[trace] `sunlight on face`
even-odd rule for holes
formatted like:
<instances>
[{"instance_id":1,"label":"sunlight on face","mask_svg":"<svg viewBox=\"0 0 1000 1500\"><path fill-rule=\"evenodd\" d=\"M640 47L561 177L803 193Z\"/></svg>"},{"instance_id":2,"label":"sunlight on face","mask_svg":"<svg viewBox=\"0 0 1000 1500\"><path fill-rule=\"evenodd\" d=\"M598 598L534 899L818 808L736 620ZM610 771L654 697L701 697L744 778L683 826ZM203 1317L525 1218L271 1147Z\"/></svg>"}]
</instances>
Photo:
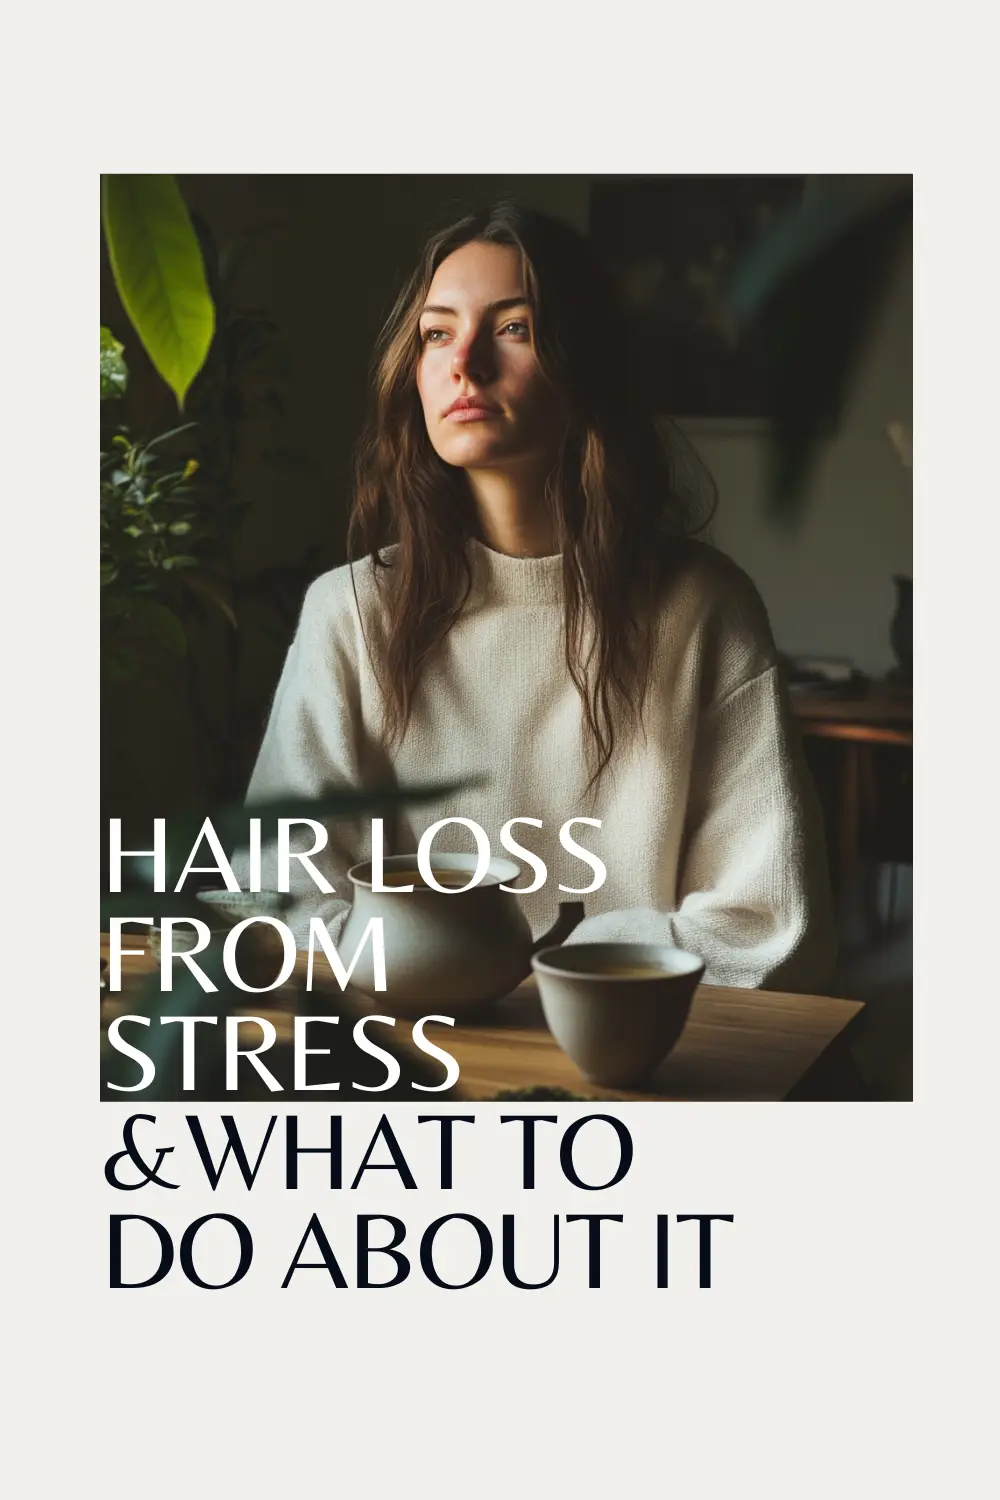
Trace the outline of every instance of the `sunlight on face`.
<instances>
[{"instance_id":1,"label":"sunlight on face","mask_svg":"<svg viewBox=\"0 0 1000 1500\"><path fill-rule=\"evenodd\" d=\"M499 467L528 459L543 459L552 454L559 429L557 400L539 368L532 345L532 310L526 298L519 252L511 247L473 241L444 259L435 273L420 318L421 351L417 369L417 384L431 445L444 462L466 469Z\"/></svg>"}]
</instances>

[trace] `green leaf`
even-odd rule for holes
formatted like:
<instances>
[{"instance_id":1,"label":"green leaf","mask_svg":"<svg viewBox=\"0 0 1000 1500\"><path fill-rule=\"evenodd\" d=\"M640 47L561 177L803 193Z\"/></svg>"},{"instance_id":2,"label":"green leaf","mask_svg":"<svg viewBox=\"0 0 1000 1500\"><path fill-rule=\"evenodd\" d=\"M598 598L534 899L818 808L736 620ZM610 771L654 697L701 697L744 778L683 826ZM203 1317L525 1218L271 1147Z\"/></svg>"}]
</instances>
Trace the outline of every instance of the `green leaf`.
<instances>
[{"instance_id":1,"label":"green leaf","mask_svg":"<svg viewBox=\"0 0 1000 1500\"><path fill-rule=\"evenodd\" d=\"M210 819L223 847L231 853L248 847L250 842L250 819L260 819L264 844L276 837L278 818L308 818L327 822L379 814L392 808L437 801L482 784L479 778L469 778L464 781L364 788L332 788L319 798L289 797L257 804L228 804L194 812L182 813L168 820L166 831L166 861L168 886L176 882L199 835L206 817ZM150 859L133 863L138 877L148 885L152 884L152 863Z\"/></svg>"},{"instance_id":2,"label":"green leaf","mask_svg":"<svg viewBox=\"0 0 1000 1500\"><path fill-rule=\"evenodd\" d=\"M191 431L198 427L200 423L194 422L188 422L158 435L146 444L146 452L150 450L182 433Z\"/></svg>"},{"instance_id":3,"label":"green leaf","mask_svg":"<svg viewBox=\"0 0 1000 1500\"><path fill-rule=\"evenodd\" d=\"M322 820L358 817L392 807L434 802L480 784L479 779L469 778L460 782L420 783L402 787L386 785L380 788L332 788L317 799L288 796L263 803L221 809L213 823L223 843L229 838L235 840L233 847L243 847L249 843L249 818L260 818L262 831L266 831L269 824L281 818L311 818Z\"/></svg>"},{"instance_id":4,"label":"green leaf","mask_svg":"<svg viewBox=\"0 0 1000 1500\"><path fill-rule=\"evenodd\" d=\"M163 645L175 655L185 655L187 647L187 640L183 625L173 610L158 600L140 596L131 602L129 613L130 624L138 625L141 632Z\"/></svg>"},{"instance_id":5,"label":"green leaf","mask_svg":"<svg viewBox=\"0 0 1000 1500\"><path fill-rule=\"evenodd\" d=\"M204 363L214 334L215 318L197 238L175 179L168 175L107 175L102 179L102 219L112 271L122 304L155 368L174 393L181 409L189 387Z\"/></svg>"},{"instance_id":6,"label":"green leaf","mask_svg":"<svg viewBox=\"0 0 1000 1500\"><path fill-rule=\"evenodd\" d=\"M398 787L332 789L319 799L289 798L254 805L228 804L194 812L189 811L168 819L166 829L166 892L151 892L154 871L152 857L133 860L131 879L136 882L131 891L102 895L102 925L111 916L152 915L156 916L204 914L191 891L175 893L171 888L176 884L200 835L206 816L210 821L223 847L231 855L250 846L250 819L260 819L264 844L275 839L277 818L308 818L327 822L380 814L392 808L437 801L482 783L478 777L459 782L422 784Z\"/></svg>"},{"instance_id":7,"label":"green leaf","mask_svg":"<svg viewBox=\"0 0 1000 1500\"><path fill-rule=\"evenodd\" d=\"M109 329L102 325L100 331L100 400L121 398L127 388L128 374L123 357L123 345L114 338Z\"/></svg>"}]
</instances>

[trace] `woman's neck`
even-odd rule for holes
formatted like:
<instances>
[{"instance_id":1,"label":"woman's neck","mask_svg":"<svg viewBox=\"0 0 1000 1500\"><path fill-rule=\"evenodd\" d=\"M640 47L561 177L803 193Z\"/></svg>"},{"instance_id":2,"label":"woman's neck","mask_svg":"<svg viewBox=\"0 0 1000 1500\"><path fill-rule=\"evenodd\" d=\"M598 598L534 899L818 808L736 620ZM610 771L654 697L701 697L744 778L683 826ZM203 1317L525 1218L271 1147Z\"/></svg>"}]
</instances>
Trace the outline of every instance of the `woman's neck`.
<instances>
[{"instance_id":1,"label":"woman's neck","mask_svg":"<svg viewBox=\"0 0 1000 1500\"><path fill-rule=\"evenodd\" d=\"M517 557L549 557L558 551L557 529L545 495L546 474L538 470L519 472L497 469L466 471L478 518L481 540L494 551Z\"/></svg>"}]
</instances>

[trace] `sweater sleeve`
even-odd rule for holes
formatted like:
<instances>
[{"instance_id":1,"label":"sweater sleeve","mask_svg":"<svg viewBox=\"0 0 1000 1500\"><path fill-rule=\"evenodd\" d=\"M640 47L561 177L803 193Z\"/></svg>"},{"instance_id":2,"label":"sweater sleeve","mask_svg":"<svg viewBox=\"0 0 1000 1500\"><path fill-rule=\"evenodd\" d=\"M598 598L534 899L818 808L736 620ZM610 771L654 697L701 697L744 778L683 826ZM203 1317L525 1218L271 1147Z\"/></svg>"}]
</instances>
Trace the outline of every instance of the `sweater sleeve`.
<instances>
[{"instance_id":1,"label":"sweater sleeve","mask_svg":"<svg viewBox=\"0 0 1000 1500\"><path fill-rule=\"evenodd\" d=\"M363 732L356 637L352 612L336 573L321 576L307 590L296 632L280 677L247 794L247 806L288 795L317 798L338 786L362 786L360 746ZM289 887L294 903L284 917L301 947L307 945L310 919L319 916L337 939L350 906L351 888L345 874L352 864L370 854L370 825L355 820L326 823L327 845L309 860L335 891L324 895L299 860L291 859ZM275 889L278 882L276 845L262 850L262 886ZM291 851L308 851L316 840L312 829L292 829ZM241 885L246 885L246 868L236 868Z\"/></svg>"},{"instance_id":2,"label":"sweater sleeve","mask_svg":"<svg viewBox=\"0 0 1000 1500\"><path fill-rule=\"evenodd\" d=\"M599 914L582 922L569 941L625 941L666 943L700 955L706 964L705 983L816 992L831 978L835 949L824 845L816 797L785 702L777 665L771 665L727 694L700 719L694 750L694 767L675 911L640 909Z\"/></svg>"}]
</instances>

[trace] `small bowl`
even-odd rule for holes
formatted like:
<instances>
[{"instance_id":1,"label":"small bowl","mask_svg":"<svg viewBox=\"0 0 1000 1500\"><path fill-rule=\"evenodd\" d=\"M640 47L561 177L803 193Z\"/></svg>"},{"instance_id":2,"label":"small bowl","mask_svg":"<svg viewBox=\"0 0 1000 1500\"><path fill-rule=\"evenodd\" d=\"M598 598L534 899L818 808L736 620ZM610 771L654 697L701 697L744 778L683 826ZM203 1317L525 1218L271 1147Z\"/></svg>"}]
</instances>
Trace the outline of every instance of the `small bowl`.
<instances>
[{"instance_id":1,"label":"small bowl","mask_svg":"<svg viewBox=\"0 0 1000 1500\"><path fill-rule=\"evenodd\" d=\"M260 917L265 916L279 918L290 902L290 897L273 890L263 890L259 892L234 892L223 889L212 889L196 892L197 900L211 908L211 917L219 912L224 920L218 925L227 926L235 925L249 917ZM211 927L216 924L207 916Z\"/></svg>"},{"instance_id":2,"label":"small bowl","mask_svg":"<svg viewBox=\"0 0 1000 1500\"><path fill-rule=\"evenodd\" d=\"M235 925L249 917L267 916L280 918L281 912L287 907L289 898L278 892L269 890L247 893L213 889L195 892L197 901L208 908L203 917L213 935L227 932ZM254 932L249 947L255 951L268 953L283 951L280 936L277 931L269 927L260 927ZM175 959L198 945L198 935L193 927L181 924L173 930L172 948ZM149 952L159 960L161 953L161 930L158 924L149 929L148 944Z\"/></svg>"},{"instance_id":3,"label":"small bowl","mask_svg":"<svg viewBox=\"0 0 1000 1500\"><path fill-rule=\"evenodd\" d=\"M642 1082L662 1063L682 1035L692 1000L705 969L703 959L682 950L655 944L609 943L581 943L544 949L532 958L545 1019L555 1039L588 1080L606 1087L626 1088Z\"/></svg>"}]
</instances>

